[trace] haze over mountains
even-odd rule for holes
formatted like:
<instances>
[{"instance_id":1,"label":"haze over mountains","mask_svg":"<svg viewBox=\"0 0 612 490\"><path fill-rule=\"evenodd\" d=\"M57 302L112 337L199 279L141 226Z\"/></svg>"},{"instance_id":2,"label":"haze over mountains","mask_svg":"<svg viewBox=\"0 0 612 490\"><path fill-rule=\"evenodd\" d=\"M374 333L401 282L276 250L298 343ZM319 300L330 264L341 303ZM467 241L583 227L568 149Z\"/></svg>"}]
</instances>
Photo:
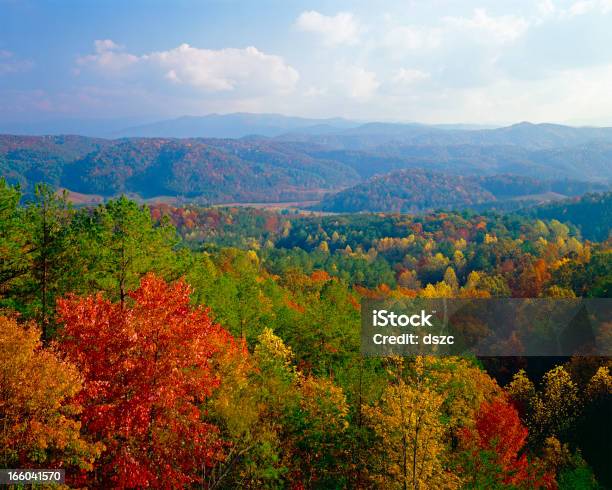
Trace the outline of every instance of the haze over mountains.
<instances>
[{"instance_id":1,"label":"haze over mountains","mask_svg":"<svg viewBox=\"0 0 612 490\"><path fill-rule=\"evenodd\" d=\"M64 119L30 122L0 122L0 133L27 135L62 135L69 134L105 138L142 137L191 138L240 138L248 136L261 136L293 141L299 140L352 147L364 147L383 142L424 145L429 144L454 145L458 144L515 145L540 148L556 146L569 146L597 140L612 141L612 128L588 127L574 127L557 124L535 124L523 122L503 127L498 127L458 124L429 125L417 123L402 123L355 121L342 118L307 118L265 113L232 113L228 114L210 114L202 116L187 116L158 120L137 118L93 119Z\"/></svg>"},{"instance_id":2,"label":"haze over mountains","mask_svg":"<svg viewBox=\"0 0 612 490\"><path fill-rule=\"evenodd\" d=\"M247 136L255 136L276 137L289 132L297 132L301 134L322 134L331 133L358 127L360 123L340 118L316 119L286 116L277 114L264 114L236 113L223 115L219 114L212 114L204 116L185 116L174 119L164 120L148 124L129 127L115 133L115 137L158 137L191 138L203 137L216 138L239 138Z\"/></svg>"},{"instance_id":3,"label":"haze over mountains","mask_svg":"<svg viewBox=\"0 0 612 490\"><path fill-rule=\"evenodd\" d=\"M206 137L223 138L239 138L252 135L273 137L297 130L306 133L324 133L330 131L337 131L357 127L363 123L340 118L318 119L287 116L278 114L233 113L231 114L210 114L202 116L184 116L168 119L150 118L78 119L55 119L30 122L0 122L0 133L28 135L60 135L71 134L94 137L107 138L134 137L163 137L186 138Z\"/></svg>"},{"instance_id":4,"label":"haze over mountains","mask_svg":"<svg viewBox=\"0 0 612 490\"><path fill-rule=\"evenodd\" d=\"M511 197L530 196L543 200L576 195L581 192L606 190L612 180L612 128L572 127L553 124L522 123L499 128L380 123L360 123L343 119L309 119L270 114L238 114L186 117L113 130L114 138L97 138L78 136L0 136L0 176L21 184L26 193L31 193L35 183L42 181L80 193L105 197L126 193L146 198L164 197L197 200L204 203L306 201L319 200L328 194L322 206L329 210L415 210L438 206L475 205L509 198L484 186L476 177L504 175L504 179L515 179L520 192ZM435 189L436 197L404 194L417 183L420 187ZM375 206L346 206L347 202L357 202L356 196L367 196L366 203L379 203ZM564 181L568 179L575 182L555 189L550 180ZM579 185L574 181L588 181L591 185ZM329 195L344 190L338 197Z\"/></svg>"}]
</instances>

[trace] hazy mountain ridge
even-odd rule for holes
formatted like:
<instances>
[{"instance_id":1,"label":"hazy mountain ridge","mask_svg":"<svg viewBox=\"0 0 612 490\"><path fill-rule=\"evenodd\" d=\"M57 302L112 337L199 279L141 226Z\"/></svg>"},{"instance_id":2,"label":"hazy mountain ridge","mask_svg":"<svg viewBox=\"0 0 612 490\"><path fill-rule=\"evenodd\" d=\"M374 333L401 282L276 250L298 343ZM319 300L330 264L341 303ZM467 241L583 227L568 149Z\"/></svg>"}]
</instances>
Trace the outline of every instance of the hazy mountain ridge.
<instances>
[{"instance_id":1,"label":"hazy mountain ridge","mask_svg":"<svg viewBox=\"0 0 612 490\"><path fill-rule=\"evenodd\" d=\"M560 146L573 146L598 140L612 142L612 128L600 127L575 127L558 124L524 122L502 127L492 127L464 124L429 124L367 121L357 121L340 118L312 118L263 113L232 113L197 116L184 116L168 119L140 122L126 118L105 120L101 119L69 119L31 123L17 122L13 123L5 122L0 123L0 133L39 135L55 135L73 133L110 138L138 137L215 138L239 138L249 136L271 137L284 141L305 141L312 144L316 143L337 148L354 149L374 148L381 144L406 145L514 145L530 148L548 148Z\"/></svg>"},{"instance_id":2,"label":"hazy mountain ridge","mask_svg":"<svg viewBox=\"0 0 612 490\"><path fill-rule=\"evenodd\" d=\"M460 125L429 125L417 123L358 122L340 118L321 119L296 117L273 114L234 113L230 114L213 114L202 116L185 116L126 128L112 133L113 137L239 138L247 136L257 136L274 138L284 141L300 141L347 149L366 149L388 144L417 145L514 145L532 149L562 146L572 146L598 140L612 143L612 128L584 127L573 127L550 123L536 124L524 122L505 127L493 128L483 128Z\"/></svg>"},{"instance_id":3,"label":"hazy mountain ridge","mask_svg":"<svg viewBox=\"0 0 612 490\"><path fill-rule=\"evenodd\" d=\"M323 145L335 149L360 150L375 150L384 145L393 147L410 146L447 146L464 145L487 146L516 146L529 149L543 149L574 146L592 142L603 142L612 143L612 128L582 127L573 127L554 124L534 124L524 122L505 127L489 129L448 129L437 126L414 124L368 123L331 134L319 135L311 135L303 134L298 137L294 134L280 136L276 139L285 140L298 139L303 142Z\"/></svg>"},{"instance_id":4,"label":"hazy mountain ridge","mask_svg":"<svg viewBox=\"0 0 612 490\"><path fill-rule=\"evenodd\" d=\"M127 128L115 132L113 136L122 137L160 137L193 138L201 137L214 138L239 138L252 135L271 137L294 131L303 132L307 134L323 134L358 126L358 123L341 118L318 119L286 116L278 114L233 113L235 114L211 114L203 116L185 116Z\"/></svg>"},{"instance_id":5,"label":"hazy mountain ridge","mask_svg":"<svg viewBox=\"0 0 612 490\"><path fill-rule=\"evenodd\" d=\"M0 135L0 175L13 183L20 183L26 193L32 192L34 183L41 181L82 193L110 196L120 193L137 194L144 197L177 196L209 202L307 200L316 199L326 193L347 188L376 175L403 169L417 169L459 176L511 174L539 179L556 178L608 183L612 181L612 128L574 128L550 124L538 125L524 123L504 128L486 129L462 129L409 124L372 123L360 124L340 119L318 120L272 115L238 114L208 117L208 123L218 126L239 119L259 128L265 122L270 128L274 124L293 125L294 132L275 137L250 136L239 138L122 138L113 140L75 136L22 136Z\"/></svg>"}]
</instances>

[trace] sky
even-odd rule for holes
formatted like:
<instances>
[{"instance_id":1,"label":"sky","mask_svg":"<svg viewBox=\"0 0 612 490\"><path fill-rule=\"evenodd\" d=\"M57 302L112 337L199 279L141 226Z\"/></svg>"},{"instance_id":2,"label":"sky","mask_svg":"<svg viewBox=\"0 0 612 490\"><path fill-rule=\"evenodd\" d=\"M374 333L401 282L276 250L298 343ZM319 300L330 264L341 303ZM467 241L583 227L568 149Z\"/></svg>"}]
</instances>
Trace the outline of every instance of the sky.
<instances>
[{"instance_id":1,"label":"sky","mask_svg":"<svg viewBox=\"0 0 612 490\"><path fill-rule=\"evenodd\" d=\"M280 0L234 1L176 0L64 1L0 0L0 122L80 118L129 118L156 119L213 113L250 112L278 113L310 117L341 117L362 120L444 123L505 124L523 121L612 126L612 0L479 0L316 1Z\"/></svg>"}]
</instances>

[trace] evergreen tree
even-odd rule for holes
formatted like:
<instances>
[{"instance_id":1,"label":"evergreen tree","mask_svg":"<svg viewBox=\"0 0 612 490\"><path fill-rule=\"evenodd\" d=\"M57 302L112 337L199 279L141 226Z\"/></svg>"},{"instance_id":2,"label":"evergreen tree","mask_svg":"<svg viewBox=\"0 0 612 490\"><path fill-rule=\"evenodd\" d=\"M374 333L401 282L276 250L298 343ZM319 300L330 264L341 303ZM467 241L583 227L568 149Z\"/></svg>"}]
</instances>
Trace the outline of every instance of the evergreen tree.
<instances>
[{"instance_id":1,"label":"evergreen tree","mask_svg":"<svg viewBox=\"0 0 612 490\"><path fill-rule=\"evenodd\" d=\"M28 248L27 237L24 229L22 211L19 207L19 203L21 196L20 189L16 186L8 185L4 178L0 178L0 296L10 288L14 281L27 273L29 269L26 252Z\"/></svg>"},{"instance_id":2,"label":"evergreen tree","mask_svg":"<svg viewBox=\"0 0 612 490\"><path fill-rule=\"evenodd\" d=\"M96 208L93 212L83 214L80 218L79 227L84 233L81 238L81 245L86 264L86 281L91 291L100 290L105 291L111 299L117 299L123 304L129 291L137 286L141 278L148 272L153 272L167 280L178 279L187 268L185 253L176 254L175 250L179 242L174 228L166 220L157 226L152 222L149 210L122 196Z\"/></svg>"},{"instance_id":3,"label":"evergreen tree","mask_svg":"<svg viewBox=\"0 0 612 490\"><path fill-rule=\"evenodd\" d=\"M75 257L71 247L73 239L71 232L71 222L74 212L65 194L59 195L50 187L43 184L36 185L34 201L28 203L25 210L26 230L28 243L27 258L31 272L24 276L17 293L22 301L21 307L38 321L43 331L43 340L47 340L52 333L55 304L55 299L71 289L73 268Z\"/></svg>"}]
</instances>

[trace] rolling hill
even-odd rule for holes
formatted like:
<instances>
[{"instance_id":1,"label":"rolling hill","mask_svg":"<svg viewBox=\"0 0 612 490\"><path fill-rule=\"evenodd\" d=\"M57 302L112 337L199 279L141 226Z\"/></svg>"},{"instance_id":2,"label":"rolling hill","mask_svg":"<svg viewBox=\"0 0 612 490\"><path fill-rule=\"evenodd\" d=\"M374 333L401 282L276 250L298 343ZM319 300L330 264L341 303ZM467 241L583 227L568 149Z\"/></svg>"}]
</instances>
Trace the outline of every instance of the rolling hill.
<instances>
[{"instance_id":1,"label":"rolling hill","mask_svg":"<svg viewBox=\"0 0 612 490\"><path fill-rule=\"evenodd\" d=\"M485 209L489 208L508 209L521 207L528 203L541 202L564 198L569 195L578 195L595 190L606 190L606 186L573 181L542 181L526 177L506 175L488 176L457 176L417 169L404 169L377 176L335 194L326 196L315 208L322 211L347 213L358 212L418 212L440 208L453 209L464 208Z\"/></svg>"},{"instance_id":2,"label":"rolling hill","mask_svg":"<svg viewBox=\"0 0 612 490\"><path fill-rule=\"evenodd\" d=\"M612 220L612 191L607 193L587 194L583 196L526 209L522 213L529 216L548 220L555 219L562 222L570 222L579 228L583 237L590 240L603 241L611 237L612 231L610 227Z\"/></svg>"},{"instance_id":3,"label":"rolling hill","mask_svg":"<svg viewBox=\"0 0 612 490\"><path fill-rule=\"evenodd\" d=\"M300 150L313 157L338 161L355 169L363 178L403 168L417 168L459 175L481 175L512 174L532 177L538 179L553 177L600 182L608 182L612 180L612 143L601 142L585 143L577 146L542 149L529 149L518 146L506 145L447 145L399 146L385 145L375 149L363 150L354 150L340 149L303 143L286 143L300 146Z\"/></svg>"},{"instance_id":4,"label":"rolling hill","mask_svg":"<svg viewBox=\"0 0 612 490\"><path fill-rule=\"evenodd\" d=\"M278 146L262 141L143 138L104 140L76 137L26 137L0 136L0 175L10 182L19 183L27 194L32 192L35 183L42 181L80 193L111 196L123 193L136 194L144 198L160 196L178 196L210 203L242 201L259 201L268 202L317 199L325 192L358 182L360 178L354 169L335 161L313 158L306 154L296 152L290 147Z\"/></svg>"},{"instance_id":5,"label":"rolling hill","mask_svg":"<svg viewBox=\"0 0 612 490\"><path fill-rule=\"evenodd\" d=\"M608 141L609 128L572 128L563 126L522 124L506 128L482 129L441 128L421 125L373 124L340 128L354 123L338 119L326 121L284 117L273 115L246 115L218 116L227 124L240 119L260 128L265 123L276 132L291 125L297 131L273 138L256 136L237 138L133 138L106 139L75 136L26 136L0 135L0 176L13 183L19 183L26 194L31 194L36 182L44 182L85 195L111 196L124 193L145 198L165 197L198 200L207 203L250 202L271 202L317 200L325 195L345 189L377 175L404 169L412 169L454 176L455 180L471 186L474 181L467 178L508 174L539 180L551 178L598 182L604 187L612 181L612 140ZM474 205L489 197L483 193L491 190L470 187L475 193L470 203ZM577 194L550 190L550 198ZM221 123L210 115L206 122L219 129ZM245 127L238 124L235 129L240 135ZM583 192L598 189L583 185Z\"/></svg>"},{"instance_id":6,"label":"rolling hill","mask_svg":"<svg viewBox=\"0 0 612 490\"><path fill-rule=\"evenodd\" d=\"M0 135L0 176L13 183L19 183L26 193L32 192L34 184L41 182L46 182L60 187L63 174L67 166L91 153L99 151L112 143L107 140L76 136L24 136Z\"/></svg>"}]
</instances>

